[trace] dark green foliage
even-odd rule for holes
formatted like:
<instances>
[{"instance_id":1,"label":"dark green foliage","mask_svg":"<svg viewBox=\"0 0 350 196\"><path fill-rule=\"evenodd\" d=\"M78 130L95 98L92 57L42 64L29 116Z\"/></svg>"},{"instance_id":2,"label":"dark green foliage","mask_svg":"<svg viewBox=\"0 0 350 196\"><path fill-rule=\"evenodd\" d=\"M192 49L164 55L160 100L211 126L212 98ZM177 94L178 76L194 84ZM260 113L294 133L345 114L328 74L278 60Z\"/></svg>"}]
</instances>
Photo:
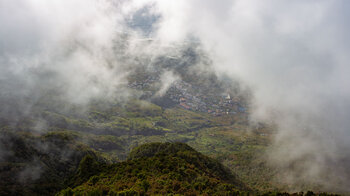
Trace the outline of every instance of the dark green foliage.
<instances>
[{"instance_id":1,"label":"dark green foliage","mask_svg":"<svg viewBox=\"0 0 350 196\"><path fill-rule=\"evenodd\" d=\"M94 184L100 179L96 176L93 175L95 175L99 173L104 165L104 163L101 163L96 160L96 156L87 155L80 161L79 166L73 178L69 180L68 185L72 186L76 186L82 184L82 183L88 181L90 178L90 181L93 185ZM89 178L92 176L94 176L95 177Z\"/></svg>"},{"instance_id":2,"label":"dark green foliage","mask_svg":"<svg viewBox=\"0 0 350 196\"><path fill-rule=\"evenodd\" d=\"M146 180L142 180L141 184L140 185L143 191L146 192L147 192L150 186L150 183Z\"/></svg>"},{"instance_id":3,"label":"dark green foliage","mask_svg":"<svg viewBox=\"0 0 350 196\"><path fill-rule=\"evenodd\" d=\"M61 195L64 196L73 196L74 194L73 190L70 188L68 188L66 189L62 191L61 190Z\"/></svg>"},{"instance_id":4,"label":"dark green foliage","mask_svg":"<svg viewBox=\"0 0 350 196\"><path fill-rule=\"evenodd\" d=\"M336 194L324 193L315 193L311 191L307 191L306 193L302 192L294 193L290 194L292 193L282 192L267 192L262 194L258 194L258 195L265 196L291 196L289 195L294 196L340 196Z\"/></svg>"},{"instance_id":5,"label":"dark green foliage","mask_svg":"<svg viewBox=\"0 0 350 196\"><path fill-rule=\"evenodd\" d=\"M149 143L137 147L132 150L127 161L109 165L103 164L99 164L92 156L86 156L81 162L77 174L78 178L73 179L86 179L80 186L64 189L56 195L67 195L69 194L78 195L173 195L177 194L182 195L222 195L247 196L251 195L274 196L290 196L288 195L301 196L326 195L328 194L315 194L312 192L291 194L278 192L269 192L262 194L250 190L222 165L215 160L201 154L186 144L180 143ZM80 178L85 175L92 177L89 178Z\"/></svg>"},{"instance_id":6,"label":"dark green foliage","mask_svg":"<svg viewBox=\"0 0 350 196\"><path fill-rule=\"evenodd\" d=\"M106 160L102 158L87 146L77 142L81 136L75 133L65 132L52 132L39 136L23 132L2 131L0 139L1 147L9 152L5 157L7 162L0 160L0 177L5 180L0 181L0 195L52 195L61 190L58 195L143 195L158 194L163 195L167 194L194 195L246 195L253 194L241 181L219 162L196 151L188 145L183 143L151 143L142 145L133 149L130 153L127 161L113 164L107 164ZM262 195L290 195L287 193L269 192ZM308 191L304 196L321 195L329 195L325 193L317 194ZM101 138L101 142L110 140ZM95 136L94 141L100 141Z\"/></svg>"},{"instance_id":7,"label":"dark green foliage","mask_svg":"<svg viewBox=\"0 0 350 196\"><path fill-rule=\"evenodd\" d=\"M84 170L88 175L102 167L101 172L91 177L80 186L73 189L75 194L85 193L86 194L97 190L108 193L126 194L130 191L135 191L140 194L207 194L223 194L231 191L244 190L245 186L233 175L226 168L216 161L199 153L187 145L182 143L153 143L146 144L136 148L130 153L129 160L124 162L105 166L97 166L93 159L89 157L85 157L80 164L80 172ZM61 196L66 190L60 193Z\"/></svg>"},{"instance_id":8,"label":"dark green foliage","mask_svg":"<svg viewBox=\"0 0 350 196\"><path fill-rule=\"evenodd\" d=\"M56 134L52 133L41 136L37 136L23 132L1 131L0 144L3 150L9 153L0 162L0 195L52 195L59 190L66 187L65 180L77 170L79 163L84 156L93 157L103 164L103 159L96 156L95 152L90 149L86 146L75 141L74 136L63 132ZM69 196L69 189L67 193Z\"/></svg>"}]
</instances>

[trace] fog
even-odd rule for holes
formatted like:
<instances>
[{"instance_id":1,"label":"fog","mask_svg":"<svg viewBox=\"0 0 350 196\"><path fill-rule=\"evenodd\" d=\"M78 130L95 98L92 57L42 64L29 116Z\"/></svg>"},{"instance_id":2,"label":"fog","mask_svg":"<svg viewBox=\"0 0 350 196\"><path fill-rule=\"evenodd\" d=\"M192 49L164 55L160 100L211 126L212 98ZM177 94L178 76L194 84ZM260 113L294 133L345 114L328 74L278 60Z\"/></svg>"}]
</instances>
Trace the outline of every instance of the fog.
<instances>
[{"instance_id":1,"label":"fog","mask_svg":"<svg viewBox=\"0 0 350 196\"><path fill-rule=\"evenodd\" d=\"M2 27L0 31L1 42L0 46L1 72L0 77L2 94L20 97L37 97L49 90L56 89L64 99L74 103L86 103L92 97L101 96L113 96L121 79L124 75L122 62L118 61L118 54L123 50L119 47L115 49L116 42L120 41L121 34L126 31L123 19L120 13L122 8L112 2L91 0L87 1L24 1L20 0L10 1L1 1L0 11L1 15L0 23Z\"/></svg>"},{"instance_id":2,"label":"fog","mask_svg":"<svg viewBox=\"0 0 350 196\"><path fill-rule=\"evenodd\" d=\"M9 100L13 97L19 98L25 112L36 99L53 89L57 90L61 98L71 103L84 104L93 98L127 96L128 92L120 87L132 67L140 65L137 59L147 56L147 60L170 51L164 47L190 40L199 40L212 62L212 66L218 76L230 77L252 92L251 119L276 124L277 132L272 146L267 153L270 164L282 171L278 179L292 185L290 190L297 190L306 182L313 183L328 191L350 191L350 168L348 167L350 159L350 124L349 120L350 114L349 61L349 13L350 3L344 0L331 1L319 0L304 1L250 0L239 1L181 0L176 1L156 0L129 1L79 0L68 1L54 0L49 2L41 0L0 0L0 94L2 99ZM163 94L170 84L179 78L171 72L165 72L162 78L162 85L158 95ZM137 23L146 23L140 18L144 17L152 21L146 25L147 31L138 28ZM3 106L1 113L7 114L13 109ZM152 42L139 41L146 37L152 38Z\"/></svg>"},{"instance_id":3,"label":"fog","mask_svg":"<svg viewBox=\"0 0 350 196\"><path fill-rule=\"evenodd\" d=\"M218 74L224 73L239 80L253 92L252 119L255 120L276 123L278 130L272 147L268 154L271 164L282 169L280 179L292 185L292 189L297 190L306 182L314 183L326 190L338 190L349 191L349 141L350 137L349 110L350 80L347 76L350 72L348 65L349 61L349 39L347 35L349 31L348 13L349 3L345 1L260 1L256 0L242 1L217 1L178 1L174 3L158 1L157 11L162 13L163 18L159 24L158 37L164 42L172 42L180 40L187 36L198 37L210 54ZM171 32L169 38L167 32Z\"/></svg>"}]
</instances>

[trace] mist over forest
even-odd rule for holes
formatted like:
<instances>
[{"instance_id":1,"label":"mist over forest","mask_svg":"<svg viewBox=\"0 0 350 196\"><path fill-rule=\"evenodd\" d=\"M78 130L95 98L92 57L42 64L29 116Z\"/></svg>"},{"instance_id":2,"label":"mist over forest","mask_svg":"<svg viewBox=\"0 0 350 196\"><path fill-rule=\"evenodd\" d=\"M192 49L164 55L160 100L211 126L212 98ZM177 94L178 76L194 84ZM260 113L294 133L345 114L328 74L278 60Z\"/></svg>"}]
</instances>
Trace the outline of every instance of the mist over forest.
<instances>
[{"instance_id":1,"label":"mist over forest","mask_svg":"<svg viewBox=\"0 0 350 196\"><path fill-rule=\"evenodd\" d=\"M296 192L312 190L316 193L324 192L346 194L350 193L350 94L349 63L350 41L349 2L344 0L327 1L227 0L220 1L204 0L74 0L70 1L54 0L0 0L0 178L0 195L62 194L72 191L76 194L92 190L105 182L96 178L103 175L113 186L108 194L113 195L111 191L136 191L129 194L164 194L172 188L172 194L205 194L204 190L221 195L228 193L219 183L229 183L232 190L242 190L258 194L269 191ZM158 183L159 179L173 179L169 173L182 174L174 165L154 175L147 166L148 161L169 160L169 166L178 155L182 161L178 166L200 165L188 179L187 185L170 182ZM112 168L126 173L118 173L119 177L139 174L128 179L138 179L125 185L108 174ZM140 171L130 172L124 164L140 165ZM189 161L191 156L197 157L197 163ZM138 159L132 156L137 152L143 158ZM163 146L166 150L158 151L159 146Z\"/></svg>"}]
</instances>

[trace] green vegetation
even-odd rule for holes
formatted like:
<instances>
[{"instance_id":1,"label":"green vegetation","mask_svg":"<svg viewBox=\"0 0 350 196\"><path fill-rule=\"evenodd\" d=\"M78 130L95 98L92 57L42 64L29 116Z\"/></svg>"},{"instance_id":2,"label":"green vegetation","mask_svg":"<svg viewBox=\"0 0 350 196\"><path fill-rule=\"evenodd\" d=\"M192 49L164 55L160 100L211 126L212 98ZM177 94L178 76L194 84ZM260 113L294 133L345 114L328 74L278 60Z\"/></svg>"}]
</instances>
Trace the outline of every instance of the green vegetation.
<instances>
[{"instance_id":1,"label":"green vegetation","mask_svg":"<svg viewBox=\"0 0 350 196\"><path fill-rule=\"evenodd\" d=\"M287 190L285 184L275 180L280 172L268 164L265 158L274 133L274 128L263 124L251 125L249 119L249 92L240 88L239 82L226 79L218 79L211 68L209 60L197 46L187 46L181 51L177 51L176 58L161 56L147 60L140 56L131 63L140 64L127 71L128 84L121 84L121 88L127 88L128 95L121 94L119 99L97 97L82 105L67 102L61 90L43 88L43 92L31 97L16 96L7 98L6 91L2 93L0 100L6 109L0 116L0 195L86 195L177 195L290 195L279 191ZM160 77L169 70L180 78L167 91L163 97L157 97L157 93L162 85ZM311 192L293 194L300 196L316 195ZM306 183L303 191L309 190L310 185ZM144 66L149 63L155 66ZM200 65L201 69L194 65Z\"/></svg>"},{"instance_id":2,"label":"green vegetation","mask_svg":"<svg viewBox=\"0 0 350 196\"><path fill-rule=\"evenodd\" d=\"M88 111L83 111L78 107L60 106L71 108L65 112L55 110L48 105L33 109L33 114L24 117L13 127L8 119L0 119L1 143L1 148L9 152L5 157L0 157L0 179L7 179L0 182L0 195L13 194L36 195L51 195L67 187L62 193L84 192L85 188L93 193L105 193L104 188L113 193L123 192L124 194L143 193L181 193L172 186L178 187L174 182L180 179L187 179L184 183L180 182L181 190L186 192L192 189L196 190L192 194L209 193L241 190L236 182L241 182L246 189L256 193L280 191L286 190L284 184L274 180L277 174L277 170L269 166L264 158L273 134L273 128L262 125L251 127L248 122L247 116L243 114L232 114L217 116L204 113L185 110L179 107L162 108L147 101L132 100L124 103L99 102L90 104ZM167 144L157 144L164 151L155 150L151 145L141 145L155 142L186 143L181 151L171 151L172 147ZM186 176L179 177L184 168L194 164L188 161L199 162L203 167L192 168L196 177L190 178ZM224 165L222 170L211 170L202 161L215 165L219 163ZM225 179L218 171L234 173L234 182ZM158 161L163 164L164 159L164 170L159 171L149 166ZM199 188L198 183L208 183L215 188L209 189ZM44 130L38 130L34 128L38 122L44 122ZM118 168L125 173L108 173L113 168ZM115 183L123 184L124 188L120 186L114 187ZM181 167L171 164L178 161ZM80 161L87 155L91 155L84 161ZM141 168L136 170L127 168ZM61 103L56 103L55 108ZM142 172L147 178L142 177ZM85 169L82 165L88 165ZM125 182L120 180L126 178ZM104 187L103 190L97 187Z\"/></svg>"},{"instance_id":3,"label":"green vegetation","mask_svg":"<svg viewBox=\"0 0 350 196\"><path fill-rule=\"evenodd\" d=\"M0 162L0 195L50 195L65 187L65 181L70 175L76 171L78 165L82 158L88 155L102 163L107 161L96 154L97 153L85 145L74 140L74 135L62 132L46 134L42 136L36 136L25 132L1 131L0 143L3 150L8 153L2 156Z\"/></svg>"},{"instance_id":4,"label":"green vegetation","mask_svg":"<svg viewBox=\"0 0 350 196\"><path fill-rule=\"evenodd\" d=\"M197 152L188 145L181 143L150 143L138 147L131 151L129 158L127 161L109 165L103 164L99 164L90 157L85 157L80 164L77 174L74 178L75 181L82 182L79 180L83 179L87 180L79 186L75 187L71 187L62 191L57 195L65 195L69 194L78 195L90 195L94 193L98 193L98 195L113 195L131 193L152 195L157 194L166 195L164 194L198 195L200 194L213 195L238 194L240 190L246 190L245 186L225 167L215 160L201 154Z\"/></svg>"}]
</instances>

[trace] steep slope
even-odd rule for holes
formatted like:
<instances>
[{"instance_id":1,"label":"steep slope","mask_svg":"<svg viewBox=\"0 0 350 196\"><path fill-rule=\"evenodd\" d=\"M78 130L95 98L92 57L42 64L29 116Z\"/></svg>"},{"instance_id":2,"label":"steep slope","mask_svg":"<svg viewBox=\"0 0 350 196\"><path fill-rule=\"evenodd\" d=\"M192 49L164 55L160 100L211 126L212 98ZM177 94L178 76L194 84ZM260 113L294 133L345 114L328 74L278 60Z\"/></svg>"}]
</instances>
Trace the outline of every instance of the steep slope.
<instances>
[{"instance_id":1,"label":"steep slope","mask_svg":"<svg viewBox=\"0 0 350 196\"><path fill-rule=\"evenodd\" d=\"M154 194L188 194L192 195L205 194L211 195L216 194L223 195L246 189L244 185L227 169L217 161L199 153L186 144L180 143L149 143L136 148L131 152L128 160L123 162L109 165L103 164L99 164L90 157L85 158L80 165L80 171L84 170L84 172L78 172L73 181L81 181L81 179L88 179L82 175L88 173L92 174L87 181L73 189L69 188L60 192L59 195L85 194L110 195L114 195L122 193L129 194L145 194L149 195Z\"/></svg>"}]
</instances>

